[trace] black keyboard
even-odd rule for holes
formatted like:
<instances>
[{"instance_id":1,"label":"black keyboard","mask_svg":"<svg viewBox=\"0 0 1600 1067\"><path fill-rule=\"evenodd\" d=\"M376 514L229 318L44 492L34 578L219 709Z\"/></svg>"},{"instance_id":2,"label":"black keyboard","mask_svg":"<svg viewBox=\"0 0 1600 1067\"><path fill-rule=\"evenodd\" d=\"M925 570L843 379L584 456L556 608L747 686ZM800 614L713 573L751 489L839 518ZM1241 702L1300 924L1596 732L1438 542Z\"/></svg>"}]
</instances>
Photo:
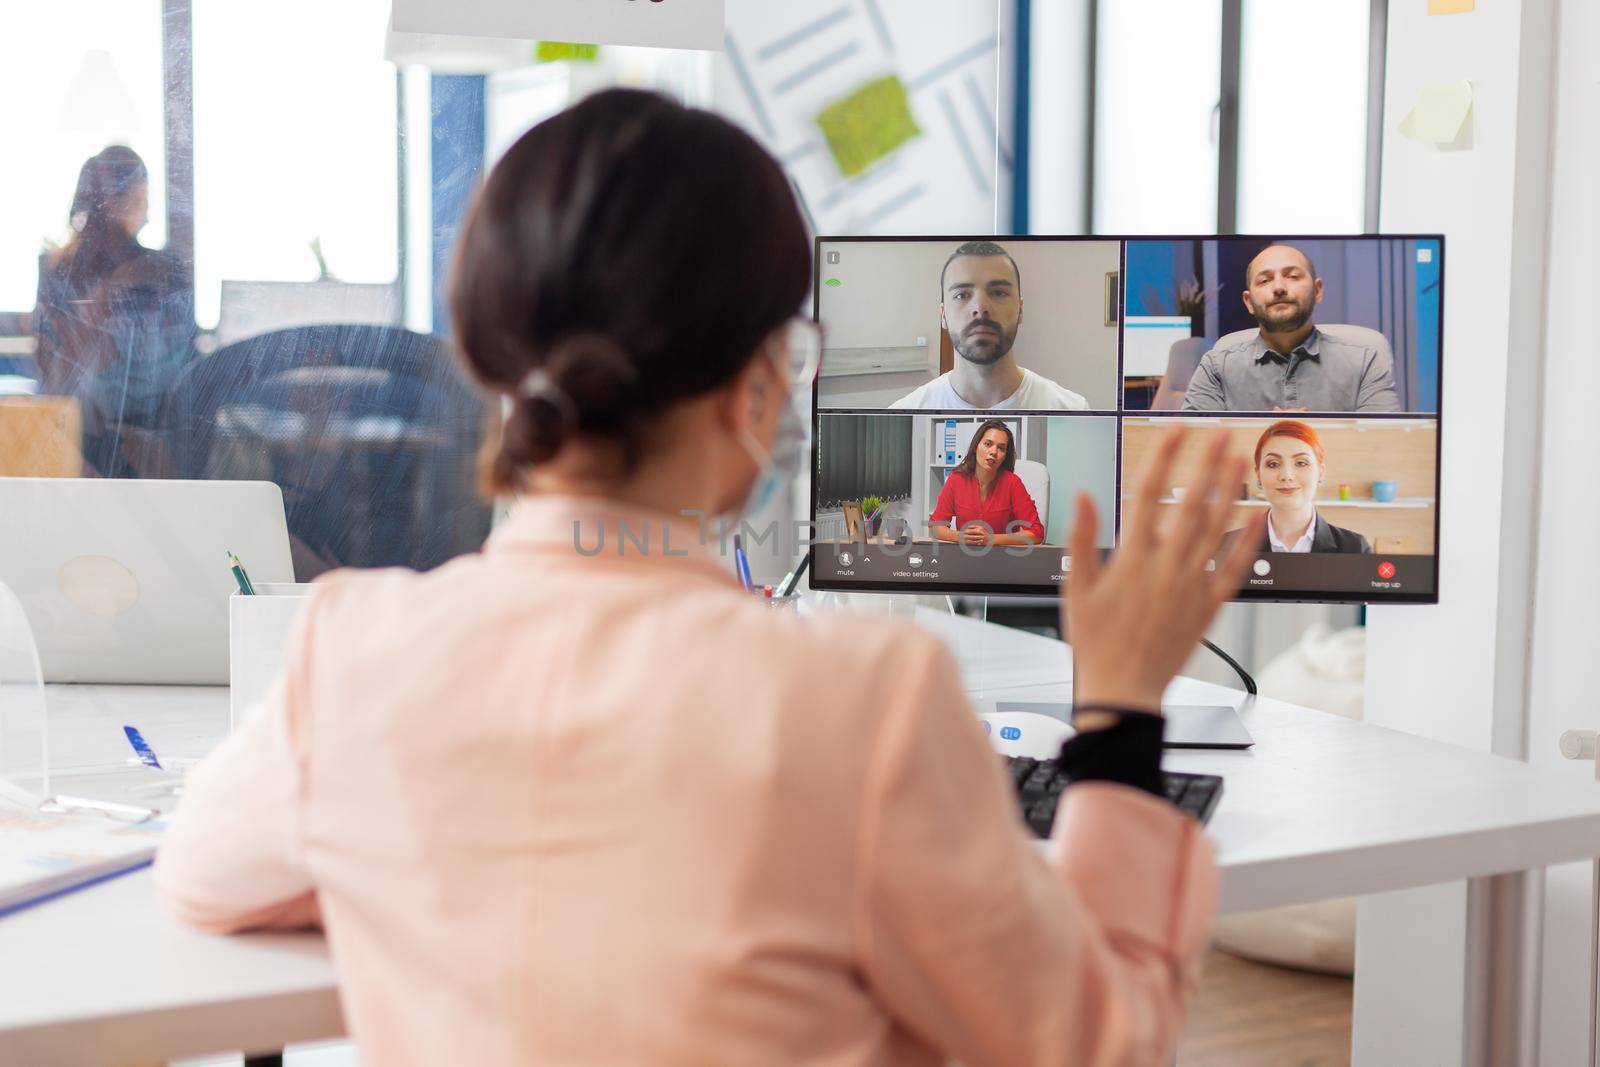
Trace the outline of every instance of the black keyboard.
<instances>
[{"instance_id":1,"label":"black keyboard","mask_svg":"<svg viewBox=\"0 0 1600 1067\"><path fill-rule=\"evenodd\" d=\"M1039 760L1026 757L1004 756L1004 760L1013 779L1023 820L1039 838L1049 837L1060 795L1070 781L1053 760ZM1203 823L1208 821L1223 792L1222 776L1171 772L1162 772L1166 796L1181 810Z\"/></svg>"}]
</instances>

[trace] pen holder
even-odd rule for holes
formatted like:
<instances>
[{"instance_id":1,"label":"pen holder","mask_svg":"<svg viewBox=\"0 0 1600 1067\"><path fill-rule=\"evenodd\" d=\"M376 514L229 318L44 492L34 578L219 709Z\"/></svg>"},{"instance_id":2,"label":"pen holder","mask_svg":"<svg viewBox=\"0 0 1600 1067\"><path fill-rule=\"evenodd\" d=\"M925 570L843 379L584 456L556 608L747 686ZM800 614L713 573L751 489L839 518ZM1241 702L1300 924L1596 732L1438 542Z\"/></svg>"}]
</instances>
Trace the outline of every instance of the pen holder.
<instances>
[{"instance_id":1,"label":"pen holder","mask_svg":"<svg viewBox=\"0 0 1600 1067\"><path fill-rule=\"evenodd\" d=\"M312 588L311 584L263 583L256 587L256 595L233 594L230 600L230 730L237 728L247 710L266 695L282 666L286 644L294 623Z\"/></svg>"}]
</instances>

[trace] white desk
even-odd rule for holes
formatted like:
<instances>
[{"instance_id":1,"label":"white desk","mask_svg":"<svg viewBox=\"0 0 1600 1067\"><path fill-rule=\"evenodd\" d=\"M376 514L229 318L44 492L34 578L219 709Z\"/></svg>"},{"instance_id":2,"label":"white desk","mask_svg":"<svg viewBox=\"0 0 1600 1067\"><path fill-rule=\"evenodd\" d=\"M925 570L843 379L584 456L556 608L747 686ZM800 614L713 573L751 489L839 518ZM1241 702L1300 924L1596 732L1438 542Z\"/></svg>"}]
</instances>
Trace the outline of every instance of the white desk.
<instances>
[{"instance_id":1,"label":"white desk","mask_svg":"<svg viewBox=\"0 0 1600 1067\"><path fill-rule=\"evenodd\" d=\"M0 1064L139 1064L233 1049L264 1050L344 1033L333 967L322 936L314 934L256 934L235 938L210 937L166 920L154 904L151 874L147 869L0 919ZM120 727L136 724L161 757L200 757L228 732L229 708L226 688L131 686L51 686L48 694L54 766L121 765L131 753ZM154 780L136 770L116 776L127 783ZM133 803L168 807L173 801L129 796Z\"/></svg>"},{"instance_id":2,"label":"white desk","mask_svg":"<svg viewBox=\"0 0 1600 1067\"><path fill-rule=\"evenodd\" d=\"M1222 910L1236 911L1473 878L1484 884L1600 853L1600 789L1543 775L1522 764L1262 699L1242 712L1258 743L1250 752L1173 752L1167 763L1175 769L1224 774L1225 794L1209 828L1222 864ZM156 914L147 871L0 920L0 1061L24 1063L138 1063L228 1049L264 1049L342 1033L333 971L320 938L303 935L251 935L223 940L185 931ZM228 729L224 690L97 687L52 688L52 710L67 727L51 741L83 762L123 759L122 722L136 721L158 752L198 756ZM951 616L921 614L918 620L952 641L977 700L1065 700L1068 694L1068 658L1056 642ZM1514 924L1481 931L1480 960L1526 948L1527 929ZM1182 679L1169 695L1173 701L1239 703L1242 693ZM1493 1048L1520 1019L1489 1010L1478 1047Z\"/></svg>"}]
</instances>

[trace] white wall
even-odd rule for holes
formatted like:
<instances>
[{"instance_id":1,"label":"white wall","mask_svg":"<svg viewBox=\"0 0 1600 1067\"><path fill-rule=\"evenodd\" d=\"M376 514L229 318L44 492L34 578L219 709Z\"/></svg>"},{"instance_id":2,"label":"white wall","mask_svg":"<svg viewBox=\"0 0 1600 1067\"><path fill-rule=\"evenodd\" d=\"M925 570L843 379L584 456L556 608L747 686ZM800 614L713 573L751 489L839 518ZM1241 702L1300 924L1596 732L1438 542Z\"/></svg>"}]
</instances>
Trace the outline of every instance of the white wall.
<instances>
[{"instance_id":1,"label":"white wall","mask_svg":"<svg viewBox=\"0 0 1600 1067\"><path fill-rule=\"evenodd\" d=\"M1600 589L1600 493L1593 492L1595 398L1590 387L1600 349L1592 326L1594 293L1600 280L1595 241L1600 237L1600 210L1594 197L1595 175L1600 172L1600 83L1592 59L1600 41L1600 6L1581 0L1561 4L1556 82L1548 267L1544 277L1545 369L1538 506L1539 524L1529 705L1528 755L1533 765L1579 779L1593 776L1593 764L1560 760L1556 745L1561 732L1570 729L1600 730L1600 700L1596 700L1593 668L1600 630L1595 618L1595 591ZM1589 955L1595 933L1592 927L1592 868L1587 864L1551 869L1546 888L1541 1059L1548 1064L1584 1063L1587 1053L1585 1021L1590 1008Z\"/></svg>"},{"instance_id":2,"label":"white wall","mask_svg":"<svg viewBox=\"0 0 1600 1067\"><path fill-rule=\"evenodd\" d=\"M1539 212L1518 201L1517 154L1543 152L1544 132L1519 123L1519 61L1525 9L1540 5L1504 1L1482 4L1470 15L1427 18L1423 4L1392 5L1389 18L1381 224L1383 231L1443 232L1446 236L1441 560L1441 603L1436 607L1379 607L1369 611L1369 719L1488 750L1494 734L1495 639L1501 598L1498 582L1502 512L1500 499L1507 420L1506 387L1529 372L1524 326L1540 317L1539 307L1514 308L1511 295L1520 274L1543 271L1537 250L1513 250L1518 227L1543 232ZM1394 130L1426 83L1464 78L1474 83L1473 146L1467 150L1441 150L1405 139ZM1538 93L1540 70L1521 72ZM1419 665L1447 665L1449 670L1421 670ZM1532 424L1511 427L1526 434Z\"/></svg>"},{"instance_id":3,"label":"white wall","mask_svg":"<svg viewBox=\"0 0 1600 1067\"><path fill-rule=\"evenodd\" d=\"M1378 607L1369 612L1367 719L1371 722L1476 748L1516 754L1524 725L1527 582L1533 516L1524 498L1535 477L1534 456L1519 443L1537 430L1536 379L1543 305L1537 287L1544 270L1546 129L1552 44L1548 2L1501 0L1462 16L1428 17L1423 3L1389 5L1381 224L1383 231L1446 233L1440 604L1436 607ZM1358 926L1354 1056L1357 1064L1458 1062L1463 1048L1464 886L1460 884L1361 901ZM1427 83L1470 79L1475 99L1469 148L1444 151L1399 137L1396 128Z\"/></svg>"},{"instance_id":4,"label":"white wall","mask_svg":"<svg viewBox=\"0 0 1600 1067\"><path fill-rule=\"evenodd\" d=\"M954 246L931 242L876 241L827 243L822 246L823 260L816 266L821 278L839 285L821 285L817 317L824 327L826 351L869 349L920 348L929 355L932 367L937 365L939 318L938 305L940 268Z\"/></svg>"},{"instance_id":5,"label":"white wall","mask_svg":"<svg viewBox=\"0 0 1600 1067\"><path fill-rule=\"evenodd\" d=\"M842 406L881 394L879 388L867 384L875 375L832 376L827 369L868 358L892 366L927 358L924 381L936 376L939 346L939 278L943 265L958 243L930 242L846 243L824 246L824 253L838 251L840 262L819 264L824 278L837 278L839 286L822 285L819 307L826 347L820 391L823 406ZM1023 315L1014 350L1018 363L1084 396L1094 408L1116 408L1116 327L1105 325L1105 275L1119 269L1120 249L1118 242L1062 242L1014 241L1004 245L1016 261L1022 276Z\"/></svg>"},{"instance_id":6,"label":"white wall","mask_svg":"<svg viewBox=\"0 0 1600 1067\"><path fill-rule=\"evenodd\" d=\"M1117 423L1112 417L1063 416L1029 421L1047 424L1046 462L1051 476L1050 500L1045 514L1047 542L1064 545L1069 542L1076 512L1076 496L1081 491L1090 493L1101 516L1096 546L1110 549L1114 540L1114 517L1118 503L1116 496L1116 465Z\"/></svg>"}]
</instances>

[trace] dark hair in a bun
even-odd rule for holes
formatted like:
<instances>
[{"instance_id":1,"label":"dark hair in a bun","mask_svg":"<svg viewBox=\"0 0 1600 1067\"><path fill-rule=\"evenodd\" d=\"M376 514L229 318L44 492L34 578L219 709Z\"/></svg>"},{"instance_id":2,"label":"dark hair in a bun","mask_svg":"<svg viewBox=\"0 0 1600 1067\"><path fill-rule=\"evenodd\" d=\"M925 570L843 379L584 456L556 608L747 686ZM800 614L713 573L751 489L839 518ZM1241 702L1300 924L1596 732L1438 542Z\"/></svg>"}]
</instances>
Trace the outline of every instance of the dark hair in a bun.
<instances>
[{"instance_id":1,"label":"dark hair in a bun","mask_svg":"<svg viewBox=\"0 0 1600 1067\"><path fill-rule=\"evenodd\" d=\"M765 337L798 311L810 288L810 244L793 192L778 163L749 136L720 117L638 89L599 92L526 132L497 163L476 197L460 241L448 295L457 344L471 373L493 392L514 400L503 433L490 435L484 474L490 491L514 490L530 468L552 458L570 436L616 441L630 466L638 460L642 434L651 419L673 404L713 390L735 378Z\"/></svg>"}]
</instances>

